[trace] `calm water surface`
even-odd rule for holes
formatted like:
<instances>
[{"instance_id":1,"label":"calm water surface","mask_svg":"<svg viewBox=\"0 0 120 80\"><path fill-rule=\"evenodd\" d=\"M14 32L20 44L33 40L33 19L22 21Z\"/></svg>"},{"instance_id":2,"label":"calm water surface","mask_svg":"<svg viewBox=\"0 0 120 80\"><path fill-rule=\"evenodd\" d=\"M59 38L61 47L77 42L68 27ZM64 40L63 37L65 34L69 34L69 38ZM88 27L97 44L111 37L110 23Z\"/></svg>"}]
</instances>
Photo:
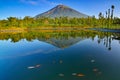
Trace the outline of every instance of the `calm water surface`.
<instances>
[{"instance_id":1,"label":"calm water surface","mask_svg":"<svg viewBox=\"0 0 120 80\"><path fill-rule=\"evenodd\" d=\"M74 31L72 32L38 32L18 33L1 33L0 36L0 80L120 80L120 34L118 33L99 32L85 31Z\"/></svg>"}]
</instances>

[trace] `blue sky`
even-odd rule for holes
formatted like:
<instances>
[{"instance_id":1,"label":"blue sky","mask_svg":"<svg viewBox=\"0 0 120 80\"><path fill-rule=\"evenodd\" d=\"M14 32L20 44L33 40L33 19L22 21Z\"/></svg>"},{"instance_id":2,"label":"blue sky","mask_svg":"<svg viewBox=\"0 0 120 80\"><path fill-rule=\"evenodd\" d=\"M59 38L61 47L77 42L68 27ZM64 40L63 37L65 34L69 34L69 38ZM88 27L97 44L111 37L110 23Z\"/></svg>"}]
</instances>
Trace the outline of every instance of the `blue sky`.
<instances>
[{"instance_id":1,"label":"blue sky","mask_svg":"<svg viewBox=\"0 0 120 80\"><path fill-rule=\"evenodd\" d=\"M104 12L112 6L110 5L115 5L115 10L114 12L115 16L120 17L120 0L0 0L0 19L6 19L6 18L11 16L21 18L19 17L23 18L25 16L29 16L33 17L38 14L42 13L54 7L59 4L63 4L68 6L72 8L77 10L78 11L86 14L91 16L93 15L97 16L99 13L100 12L106 13Z\"/></svg>"}]
</instances>

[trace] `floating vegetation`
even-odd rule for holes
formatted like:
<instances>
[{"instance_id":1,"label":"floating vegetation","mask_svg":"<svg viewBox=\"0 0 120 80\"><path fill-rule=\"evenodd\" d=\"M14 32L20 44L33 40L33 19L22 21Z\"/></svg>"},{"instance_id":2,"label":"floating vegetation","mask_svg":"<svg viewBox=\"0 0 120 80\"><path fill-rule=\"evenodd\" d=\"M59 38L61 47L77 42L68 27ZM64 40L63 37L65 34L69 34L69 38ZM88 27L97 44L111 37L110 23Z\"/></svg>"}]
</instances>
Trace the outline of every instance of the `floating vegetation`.
<instances>
[{"instance_id":1,"label":"floating vegetation","mask_svg":"<svg viewBox=\"0 0 120 80\"><path fill-rule=\"evenodd\" d=\"M80 77L84 77L85 75L81 73L76 76Z\"/></svg>"},{"instance_id":2,"label":"floating vegetation","mask_svg":"<svg viewBox=\"0 0 120 80\"><path fill-rule=\"evenodd\" d=\"M94 63L95 61L96 60L91 60L91 63Z\"/></svg>"},{"instance_id":3,"label":"floating vegetation","mask_svg":"<svg viewBox=\"0 0 120 80\"><path fill-rule=\"evenodd\" d=\"M62 77L65 75L61 73L58 75Z\"/></svg>"},{"instance_id":4,"label":"floating vegetation","mask_svg":"<svg viewBox=\"0 0 120 80\"><path fill-rule=\"evenodd\" d=\"M26 67L29 69L39 68L40 66L40 64L33 66Z\"/></svg>"},{"instance_id":5,"label":"floating vegetation","mask_svg":"<svg viewBox=\"0 0 120 80\"><path fill-rule=\"evenodd\" d=\"M96 68L92 70L95 72L98 72L98 69Z\"/></svg>"},{"instance_id":6,"label":"floating vegetation","mask_svg":"<svg viewBox=\"0 0 120 80\"><path fill-rule=\"evenodd\" d=\"M62 64L63 62L64 61L60 60L59 63Z\"/></svg>"},{"instance_id":7,"label":"floating vegetation","mask_svg":"<svg viewBox=\"0 0 120 80\"><path fill-rule=\"evenodd\" d=\"M40 67L39 63L37 66L36 64L36 67Z\"/></svg>"},{"instance_id":8,"label":"floating vegetation","mask_svg":"<svg viewBox=\"0 0 120 80\"><path fill-rule=\"evenodd\" d=\"M78 74L76 73L72 73L73 76L76 76Z\"/></svg>"},{"instance_id":9,"label":"floating vegetation","mask_svg":"<svg viewBox=\"0 0 120 80\"><path fill-rule=\"evenodd\" d=\"M29 66L28 69L34 69L36 67L32 66Z\"/></svg>"}]
</instances>

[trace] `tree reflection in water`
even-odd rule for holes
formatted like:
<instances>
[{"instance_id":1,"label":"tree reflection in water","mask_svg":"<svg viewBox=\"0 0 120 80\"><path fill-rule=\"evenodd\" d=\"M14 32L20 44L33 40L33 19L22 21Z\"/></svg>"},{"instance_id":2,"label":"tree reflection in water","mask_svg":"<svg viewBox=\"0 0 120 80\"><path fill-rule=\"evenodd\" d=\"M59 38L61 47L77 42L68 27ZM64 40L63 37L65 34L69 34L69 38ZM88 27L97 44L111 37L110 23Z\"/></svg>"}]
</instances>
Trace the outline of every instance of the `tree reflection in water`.
<instances>
[{"instance_id":1,"label":"tree reflection in water","mask_svg":"<svg viewBox=\"0 0 120 80\"><path fill-rule=\"evenodd\" d=\"M104 32L93 31L87 30L71 31L58 31L60 30L54 31L54 30L52 31L36 31L20 32L21 33L14 32L6 33L8 32L4 33L0 33L0 40L11 40L11 42L16 43L14 42L18 42L24 39L26 39L28 41L32 41L37 39L37 40L41 41L46 42L60 48L63 48L68 47L75 44L76 43L82 40L88 39L88 38L94 41L95 38L98 37L98 43L99 45L102 41L108 50L109 50L113 49L112 48L111 44L113 40L118 40L120 44L120 33L116 33Z\"/></svg>"}]
</instances>

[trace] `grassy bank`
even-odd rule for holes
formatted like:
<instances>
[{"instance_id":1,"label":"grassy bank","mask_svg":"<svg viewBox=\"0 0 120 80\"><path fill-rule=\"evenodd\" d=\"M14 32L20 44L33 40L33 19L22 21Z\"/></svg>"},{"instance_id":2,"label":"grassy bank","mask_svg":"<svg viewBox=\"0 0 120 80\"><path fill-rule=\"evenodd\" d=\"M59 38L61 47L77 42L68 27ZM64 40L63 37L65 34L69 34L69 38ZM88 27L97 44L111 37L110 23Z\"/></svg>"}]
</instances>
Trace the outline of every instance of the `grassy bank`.
<instances>
[{"instance_id":1,"label":"grassy bank","mask_svg":"<svg viewBox=\"0 0 120 80\"><path fill-rule=\"evenodd\" d=\"M49 27L51 26L47 27L42 26L40 27L24 27L20 28L14 27L0 28L0 33L18 33L25 32L34 31L47 32L51 32L58 31L56 32L65 31L77 31L82 30L95 29L93 28L98 29L102 29L115 30L120 30L120 26L119 25L117 26L112 26L112 28L108 28L104 26L105 27L99 26L101 27L91 27L85 26L87 27L83 26L85 27L78 27L80 26L74 27Z\"/></svg>"},{"instance_id":2,"label":"grassy bank","mask_svg":"<svg viewBox=\"0 0 120 80\"><path fill-rule=\"evenodd\" d=\"M21 32L32 31L36 30L34 31L52 31L56 30L59 31L63 31L76 30L83 30L88 28L90 27L83 27L85 28L77 27L34 27L32 28L28 27L24 28L26 27L22 28L12 27L9 28L10 27L6 28L0 28L0 32Z\"/></svg>"}]
</instances>

